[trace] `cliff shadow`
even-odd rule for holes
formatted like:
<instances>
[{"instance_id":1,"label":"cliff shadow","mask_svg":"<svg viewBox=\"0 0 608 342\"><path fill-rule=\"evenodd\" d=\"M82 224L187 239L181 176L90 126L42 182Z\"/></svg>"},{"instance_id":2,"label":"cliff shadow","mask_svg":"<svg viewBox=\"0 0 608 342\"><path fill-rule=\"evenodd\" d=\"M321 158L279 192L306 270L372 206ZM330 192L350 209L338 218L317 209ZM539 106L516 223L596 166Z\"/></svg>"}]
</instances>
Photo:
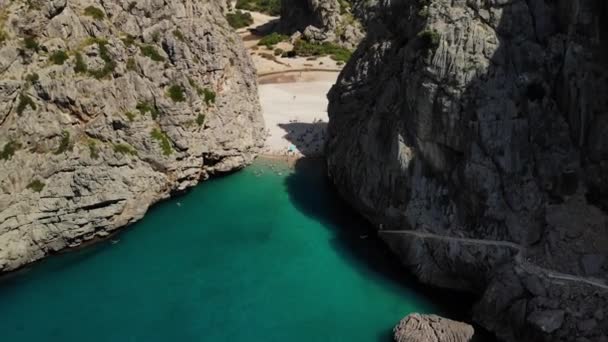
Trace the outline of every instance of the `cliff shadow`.
<instances>
[{"instance_id":1,"label":"cliff shadow","mask_svg":"<svg viewBox=\"0 0 608 342\"><path fill-rule=\"evenodd\" d=\"M463 307L470 308L472 299L469 295L442 290L421 284L406 270L388 249L371 225L344 201L339 196L326 174L325 160L319 158L303 158L296 161L292 174L285 179L285 184L290 200L299 211L311 218L316 220L332 233L328 243L338 256L366 278L383 285L387 290L410 299L414 303L420 303L420 311L436 313L457 319L465 319L469 314ZM379 332L377 341L392 341L392 329ZM409 313L405 307L403 316Z\"/></svg>"},{"instance_id":2,"label":"cliff shadow","mask_svg":"<svg viewBox=\"0 0 608 342\"><path fill-rule=\"evenodd\" d=\"M311 123L294 122L285 124L279 124L277 125L287 133L283 137L287 140L299 151L306 157L317 157L323 155L327 128L327 122L319 121Z\"/></svg>"}]
</instances>

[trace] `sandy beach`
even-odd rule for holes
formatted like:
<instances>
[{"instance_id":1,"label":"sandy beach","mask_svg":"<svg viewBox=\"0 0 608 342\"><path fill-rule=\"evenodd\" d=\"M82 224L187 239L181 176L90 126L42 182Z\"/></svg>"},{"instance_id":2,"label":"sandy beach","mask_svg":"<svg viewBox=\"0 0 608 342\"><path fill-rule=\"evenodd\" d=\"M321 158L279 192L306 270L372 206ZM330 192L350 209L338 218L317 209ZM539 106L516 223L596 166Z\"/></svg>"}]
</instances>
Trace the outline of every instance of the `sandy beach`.
<instances>
[{"instance_id":1,"label":"sandy beach","mask_svg":"<svg viewBox=\"0 0 608 342\"><path fill-rule=\"evenodd\" d=\"M336 81L342 66L328 56L308 58L303 57L285 58L274 54L274 49L291 50L293 46L288 42L281 42L271 49L257 44L262 37L253 34L254 30L279 18L255 12L250 12L254 20L253 24L237 31L249 53L258 73L259 95L267 132L267 137L263 153L267 156L278 158L293 159L304 157L318 157L323 155L328 118L327 109L328 102L326 94Z\"/></svg>"},{"instance_id":2,"label":"sandy beach","mask_svg":"<svg viewBox=\"0 0 608 342\"><path fill-rule=\"evenodd\" d=\"M295 72L282 75L272 75L271 77L287 78L290 82L260 83L259 90L260 98L268 134L263 154L286 156L298 158L304 156L311 157L323 155L323 150L328 119L327 108L328 101L326 95L337 78L338 73L318 72Z\"/></svg>"}]
</instances>

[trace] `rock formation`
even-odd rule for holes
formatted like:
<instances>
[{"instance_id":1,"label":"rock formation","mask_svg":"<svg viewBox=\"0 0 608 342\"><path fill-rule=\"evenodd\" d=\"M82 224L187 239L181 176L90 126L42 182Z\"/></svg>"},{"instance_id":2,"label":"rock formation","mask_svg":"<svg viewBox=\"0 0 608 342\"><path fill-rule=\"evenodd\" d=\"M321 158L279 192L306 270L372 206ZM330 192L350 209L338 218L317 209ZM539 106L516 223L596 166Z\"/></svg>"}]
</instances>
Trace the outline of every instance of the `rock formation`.
<instances>
[{"instance_id":1,"label":"rock formation","mask_svg":"<svg viewBox=\"0 0 608 342\"><path fill-rule=\"evenodd\" d=\"M348 48L354 48L360 42L363 37L363 29L360 23L353 16L350 2L345 0L282 0L281 9L280 30L288 34L292 34L296 32L301 33L307 40L317 42L331 42L340 44Z\"/></svg>"},{"instance_id":2,"label":"rock formation","mask_svg":"<svg viewBox=\"0 0 608 342\"><path fill-rule=\"evenodd\" d=\"M470 342L474 334L474 330L472 326L468 324L455 321L434 315L410 314L402 320L394 329L394 338L395 342Z\"/></svg>"},{"instance_id":3,"label":"rock formation","mask_svg":"<svg viewBox=\"0 0 608 342\"><path fill-rule=\"evenodd\" d=\"M251 161L263 142L263 123L257 96L257 86L253 67L237 36L224 20L219 3L215 1L177 0L168 2L159 0L40 0L16 1L0 0L0 176L0 274L55 252L108 234L141 218L152 204L195 185L215 173L228 171L242 167Z\"/></svg>"},{"instance_id":4,"label":"rock formation","mask_svg":"<svg viewBox=\"0 0 608 342\"><path fill-rule=\"evenodd\" d=\"M608 341L608 215L608 97L604 96L608 91L608 5L603 0L519 0L497 1L467 0L396 0L379 4L378 20L342 73L330 96L327 156L329 174L343 196L379 228L382 237L403 262L423 282L443 287L470 291L481 295L474 309L474 319L506 341Z\"/></svg>"}]
</instances>

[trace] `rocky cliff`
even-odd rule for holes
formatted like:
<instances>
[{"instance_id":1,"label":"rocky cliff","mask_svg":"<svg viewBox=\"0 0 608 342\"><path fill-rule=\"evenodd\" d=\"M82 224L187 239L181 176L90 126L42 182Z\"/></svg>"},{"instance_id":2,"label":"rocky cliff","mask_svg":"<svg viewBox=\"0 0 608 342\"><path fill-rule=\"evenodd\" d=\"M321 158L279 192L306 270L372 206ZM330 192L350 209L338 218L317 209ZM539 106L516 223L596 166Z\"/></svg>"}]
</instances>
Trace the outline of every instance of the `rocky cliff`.
<instances>
[{"instance_id":1,"label":"rocky cliff","mask_svg":"<svg viewBox=\"0 0 608 342\"><path fill-rule=\"evenodd\" d=\"M168 2L160 0L39 0L17 1L0 0L0 210L0 272L9 271L50 254L108 234L141 218L152 204L194 185L213 174L242 167L251 161L263 142L263 128L254 69L238 38L225 22L219 1L177 0Z\"/></svg>"},{"instance_id":2,"label":"rocky cliff","mask_svg":"<svg viewBox=\"0 0 608 342\"><path fill-rule=\"evenodd\" d=\"M480 297L473 311L474 319L506 341L608 341L608 213L608 102L608 5L602 0L516 0L494 1L470 0L382 0L377 11L378 19L341 75L330 95L327 159L330 177L344 197L378 227L380 236L422 282L438 286L474 292Z\"/></svg>"},{"instance_id":3,"label":"rocky cliff","mask_svg":"<svg viewBox=\"0 0 608 342\"><path fill-rule=\"evenodd\" d=\"M355 11L351 1L343 0L282 0L281 9L280 30L288 34L293 34L295 31L301 33L307 40L317 42L328 42L337 43L348 48L352 48L356 47L363 37L363 28L359 21L354 16ZM364 13L363 5L357 7L358 11L355 13Z\"/></svg>"}]
</instances>

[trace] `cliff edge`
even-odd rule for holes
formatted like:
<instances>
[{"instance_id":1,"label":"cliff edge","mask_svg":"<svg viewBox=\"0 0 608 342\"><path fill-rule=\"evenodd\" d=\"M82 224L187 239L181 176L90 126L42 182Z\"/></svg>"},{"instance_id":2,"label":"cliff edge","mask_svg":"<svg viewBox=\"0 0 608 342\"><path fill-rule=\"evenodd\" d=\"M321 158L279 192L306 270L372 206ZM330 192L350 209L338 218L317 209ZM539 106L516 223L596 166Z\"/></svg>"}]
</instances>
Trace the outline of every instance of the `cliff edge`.
<instances>
[{"instance_id":1,"label":"cliff edge","mask_svg":"<svg viewBox=\"0 0 608 342\"><path fill-rule=\"evenodd\" d=\"M327 156L329 175L344 197L378 227L381 237L419 279L427 284L477 293L480 297L474 308L474 319L505 341L608 341L608 214L608 98L602 95L608 92L608 5L602 0L519 0L497 1L465 0L397 0L380 2L373 26L368 27L368 34L330 92Z\"/></svg>"},{"instance_id":2,"label":"cliff edge","mask_svg":"<svg viewBox=\"0 0 608 342\"><path fill-rule=\"evenodd\" d=\"M141 218L152 204L192 186L218 172L225 172L242 167L251 161L262 146L264 137L254 69L238 37L227 24L222 14L224 4L213 1L178 0L167 2L159 0L40 0L16 1L0 0L0 190L0 272L6 272L65 248L77 246L88 240L102 237Z\"/></svg>"}]
</instances>

